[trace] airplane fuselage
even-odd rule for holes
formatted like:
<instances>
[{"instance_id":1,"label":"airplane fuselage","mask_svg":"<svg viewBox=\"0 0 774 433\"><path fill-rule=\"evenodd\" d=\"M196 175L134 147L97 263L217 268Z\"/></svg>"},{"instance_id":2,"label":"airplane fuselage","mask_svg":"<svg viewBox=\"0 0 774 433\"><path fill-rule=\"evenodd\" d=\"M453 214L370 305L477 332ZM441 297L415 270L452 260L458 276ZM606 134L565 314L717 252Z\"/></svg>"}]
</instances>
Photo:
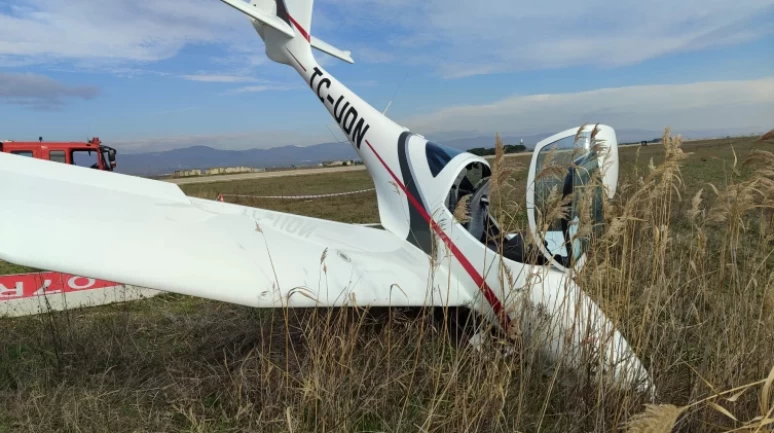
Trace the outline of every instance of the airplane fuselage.
<instances>
[{"instance_id":1,"label":"airplane fuselage","mask_svg":"<svg viewBox=\"0 0 774 433\"><path fill-rule=\"evenodd\" d=\"M511 331L513 322L520 322L516 328L527 332L547 335L547 351L557 358L567 346L577 349L592 340L597 344L603 339L616 347L609 360L617 364L614 375L648 376L622 336L592 300L569 278L568 273L553 266L538 266L514 261L500 255L471 234L452 214L445 202L451 187L464 170L478 163L489 171L489 164L482 158L466 152L450 155L443 168L435 171L429 167L431 142L388 118L359 97L319 65L312 52L308 27L311 21L311 4L301 0L290 10L283 0L275 0L274 13L290 27L294 35L289 37L286 28L279 24L268 26L254 20L253 25L264 40L268 58L292 66L302 77L345 134L372 177L376 190L381 225L386 229L424 252L447 272L449 291L462 290L470 295L470 307L482 314L505 331ZM596 339L590 340L583 333L592 328ZM300 22L293 18L292 13L302 13ZM545 324L545 314L553 320ZM622 368L631 362L632 369ZM543 329L535 326L544 322Z\"/></svg>"}]
</instances>

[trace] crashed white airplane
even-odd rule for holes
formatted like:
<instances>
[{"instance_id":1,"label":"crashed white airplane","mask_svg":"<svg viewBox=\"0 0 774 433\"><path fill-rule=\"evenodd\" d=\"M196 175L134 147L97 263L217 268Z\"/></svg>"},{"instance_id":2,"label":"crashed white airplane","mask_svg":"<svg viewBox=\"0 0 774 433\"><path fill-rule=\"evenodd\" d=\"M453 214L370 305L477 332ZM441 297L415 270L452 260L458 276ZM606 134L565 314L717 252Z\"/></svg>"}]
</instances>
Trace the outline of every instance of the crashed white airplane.
<instances>
[{"instance_id":1,"label":"crashed white airplane","mask_svg":"<svg viewBox=\"0 0 774 433\"><path fill-rule=\"evenodd\" d=\"M0 213L0 259L17 264L259 308L335 306L459 306L469 308L506 331L514 325L547 337L545 351L555 360L568 358L578 366L582 348L598 349L600 371L615 383L653 392L652 380L623 336L597 306L569 277L570 268L584 265L584 242L570 239L573 217L543 239L536 227L536 209L543 184L534 182L550 148L579 151L587 169L601 173L608 196L614 196L618 175L617 137L611 127L600 125L596 134L603 147L592 146L591 127L574 127L548 138L536 146L529 171L527 201L531 233L540 249L539 260L528 260L522 234L501 235L498 224L487 211L491 169L486 159L429 141L396 123L358 97L317 63L312 47L352 64L351 55L309 35L313 0L260 0L250 5L239 0L221 0L247 16L264 42L269 59L295 68L339 125L374 180L381 228L355 225L189 197L174 184L0 153L0 184L5 185ZM565 196L590 177L569 171L564 186ZM453 216L454 209L466 195L470 220L462 223ZM545 329L536 330L547 316L550 320ZM505 268L514 279L501 278Z\"/></svg>"}]
</instances>

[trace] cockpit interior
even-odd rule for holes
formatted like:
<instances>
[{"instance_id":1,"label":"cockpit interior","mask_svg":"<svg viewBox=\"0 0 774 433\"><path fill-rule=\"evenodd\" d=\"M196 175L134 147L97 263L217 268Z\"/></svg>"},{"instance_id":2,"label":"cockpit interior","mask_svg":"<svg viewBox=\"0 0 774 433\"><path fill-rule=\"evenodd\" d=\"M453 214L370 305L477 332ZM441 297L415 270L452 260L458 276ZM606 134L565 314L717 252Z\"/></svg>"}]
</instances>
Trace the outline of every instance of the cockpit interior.
<instances>
[{"instance_id":1,"label":"cockpit interior","mask_svg":"<svg viewBox=\"0 0 774 433\"><path fill-rule=\"evenodd\" d=\"M491 172L488 166L479 162L474 162L466 166L460 173L453 184L447 197L446 205L450 212L454 213L459 203L467 196L466 211L467 218L462 224L471 235L492 250L515 262L543 265L549 262L536 246L527 245L526 239L527 233L503 233L500 226L490 211L490 203L489 198L490 190ZM553 258L562 264L568 261L567 257L558 254Z\"/></svg>"}]
</instances>

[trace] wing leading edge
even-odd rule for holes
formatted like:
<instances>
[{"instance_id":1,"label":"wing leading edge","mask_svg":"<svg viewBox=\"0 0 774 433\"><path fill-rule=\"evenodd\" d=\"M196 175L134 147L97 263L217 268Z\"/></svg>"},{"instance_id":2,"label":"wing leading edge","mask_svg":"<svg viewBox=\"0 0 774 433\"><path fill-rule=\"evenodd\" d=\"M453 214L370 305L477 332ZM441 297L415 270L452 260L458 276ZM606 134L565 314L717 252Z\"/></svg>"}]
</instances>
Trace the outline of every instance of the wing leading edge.
<instances>
[{"instance_id":1,"label":"wing leading edge","mask_svg":"<svg viewBox=\"0 0 774 433\"><path fill-rule=\"evenodd\" d=\"M23 265L255 307L296 307L358 305L386 306L433 305L464 305L471 301L463 287L448 276L443 268L433 268L427 255L388 231L201 199L186 197L177 186L167 183L7 154L0 154L0 183L6 186L0 211L0 259Z\"/></svg>"}]
</instances>

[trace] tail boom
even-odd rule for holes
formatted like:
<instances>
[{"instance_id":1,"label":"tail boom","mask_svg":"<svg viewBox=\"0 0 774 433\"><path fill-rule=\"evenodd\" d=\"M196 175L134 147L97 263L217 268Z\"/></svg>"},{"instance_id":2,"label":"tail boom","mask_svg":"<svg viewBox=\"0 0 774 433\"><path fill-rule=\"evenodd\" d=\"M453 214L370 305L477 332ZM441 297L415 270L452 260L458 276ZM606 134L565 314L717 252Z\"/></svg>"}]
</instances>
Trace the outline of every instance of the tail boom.
<instances>
[{"instance_id":1,"label":"tail boom","mask_svg":"<svg viewBox=\"0 0 774 433\"><path fill-rule=\"evenodd\" d=\"M397 233L407 230L405 217L408 207L405 197L397 193L390 172L399 172L401 165L398 150L401 137L407 130L390 119L362 99L326 71L315 59L312 47L351 63L350 52L340 50L310 35L312 0L254 0L255 4L249 7L239 0L220 0L251 17L255 28L264 41L267 56L274 61L293 67L306 82L346 136L365 165L375 184L381 223L384 228ZM267 14L277 19L268 22L263 19ZM287 34L286 29L292 30L292 37ZM263 14L258 14L252 8Z\"/></svg>"}]
</instances>

